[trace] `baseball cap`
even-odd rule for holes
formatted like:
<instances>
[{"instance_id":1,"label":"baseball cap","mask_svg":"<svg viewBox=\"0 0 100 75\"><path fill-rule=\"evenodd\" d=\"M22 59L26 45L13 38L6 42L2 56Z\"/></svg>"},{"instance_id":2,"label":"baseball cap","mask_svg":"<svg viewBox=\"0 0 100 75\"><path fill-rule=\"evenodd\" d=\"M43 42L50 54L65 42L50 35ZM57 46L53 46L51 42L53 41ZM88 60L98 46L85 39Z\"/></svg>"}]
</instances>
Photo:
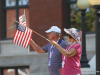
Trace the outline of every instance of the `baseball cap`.
<instances>
[{"instance_id":1,"label":"baseball cap","mask_svg":"<svg viewBox=\"0 0 100 75\"><path fill-rule=\"evenodd\" d=\"M49 30L45 31L47 33L54 32L61 33L61 29L56 26L52 26Z\"/></svg>"},{"instance_id":2,"label":"baseball cap","mask_svg":"<svg viewBox=\"0 0 100 75\"><path fill-rule=\"evenodd\" d=\"M68 29L64 28L64 31L75 39L75 40L80 41L81 41L81 39L82 31L78 29L74 28L70 28Z\"/></svg>"}]
</instances>

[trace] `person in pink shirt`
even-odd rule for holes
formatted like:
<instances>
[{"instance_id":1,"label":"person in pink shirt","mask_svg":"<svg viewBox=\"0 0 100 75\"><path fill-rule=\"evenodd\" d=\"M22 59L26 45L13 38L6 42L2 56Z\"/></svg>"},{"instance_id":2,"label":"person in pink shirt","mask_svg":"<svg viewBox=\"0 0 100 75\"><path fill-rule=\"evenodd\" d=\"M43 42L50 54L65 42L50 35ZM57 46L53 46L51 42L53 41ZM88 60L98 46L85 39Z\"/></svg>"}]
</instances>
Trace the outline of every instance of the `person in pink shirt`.
<instances>
[{"instance_id":1,"label":"person in pink shirt","mask_svg":"<svg viewBox=\"0 0 100 75\"><path fill-rule=\"evenodd\" d=\"M82 50L81 45L77 42L82 40L81 39L82 31L78 29L74 28L70 28L68 29L64 28L65 33L66 31L67 37L68 42L69 42L71 43L67 46L66 50L64 49L58 44L54 41L50 40L50 43L56 47L58 48L58 49L62 54L62 62L61 75L82 75L81 72L81 66L80 61Z\"/></svg>"}]
</instances>

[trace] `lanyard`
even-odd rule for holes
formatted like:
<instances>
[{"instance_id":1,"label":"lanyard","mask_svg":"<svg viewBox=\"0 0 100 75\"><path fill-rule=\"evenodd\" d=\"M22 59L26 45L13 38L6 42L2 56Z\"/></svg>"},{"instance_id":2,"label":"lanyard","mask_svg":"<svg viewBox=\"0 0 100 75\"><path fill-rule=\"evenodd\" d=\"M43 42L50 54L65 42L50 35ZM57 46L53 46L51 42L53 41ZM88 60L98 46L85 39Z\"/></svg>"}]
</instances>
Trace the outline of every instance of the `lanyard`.
<instances>
[{"instance_id":1,"label":"lanyard","mask_svg":"<svg viewBox=\"0 0 100 75\"><path fill-rule=\"evenodd\" d=\"M53 53L53 50L52 50L55 46L52 45L50 49L50 57L49 57L50 59ZM58 44L58 42L60 38L59 38L57 42Z\"/></svg>"},{"instance_id":2,"label":"lanyard","mask_svg":"<svg viewBox=\"0 0 100 75\"><path fill-rule=\"evenodd\" d=\"M48 58L51 58L53 51L52 49L56 46L54 46L52 44L50 51L50 57Z\"/></svg>"},{"instance_id":3,"label":"lanyard","mask_svg":"<svg viewBox=\"0 0 100 75\"><path fill-rule=\"evenodd\" d=\"M78 42L75 42L66 50L69 51L71 47L77 43ZM65 59L65 55L63 59L64 61Z\"/></svg>"}]
</instances>

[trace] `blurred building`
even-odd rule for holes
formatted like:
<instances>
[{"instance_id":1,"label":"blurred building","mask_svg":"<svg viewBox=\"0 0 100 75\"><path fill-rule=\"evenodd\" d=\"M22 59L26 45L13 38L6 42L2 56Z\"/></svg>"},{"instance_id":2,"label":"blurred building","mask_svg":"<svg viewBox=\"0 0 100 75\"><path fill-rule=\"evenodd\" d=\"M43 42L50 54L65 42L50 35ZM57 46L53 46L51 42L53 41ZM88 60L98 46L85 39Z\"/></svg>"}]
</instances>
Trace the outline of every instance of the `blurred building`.
<instances>
[{"instance_id":1,"label":"blurred building","mask_svg":"<svg viewBox=\"0 0 100 75\"><path fill-rule=\"evenodd\" d=\"M78 10L76 7L75 9L77 0L0 0L0 75L48 75L48 70L47 66L48 60L48 54L37 54L30 45L28 49L23 48L11 42L14 36L16 29L16 24L15 20L19 21L19 16L23 14L25 9L26 21L26 23L28 27L42 35L47 38L45 31L51 27L52 26L57 26L61 28L62 32L61 38L67 41L65 38L65 32L63 31L63 27L64 28L74 27L75 21L74 23L75 19L76 13L72 12L74 11L78 12ZM87 47L86 45L88 55L87 56L89 60L92 59L92 58L95 53L95 34L88 34L86 35L87 41ZM33 32L33 34L32 39L41 47L48 43L47 41Z\"/></svg>"}]
</instances>

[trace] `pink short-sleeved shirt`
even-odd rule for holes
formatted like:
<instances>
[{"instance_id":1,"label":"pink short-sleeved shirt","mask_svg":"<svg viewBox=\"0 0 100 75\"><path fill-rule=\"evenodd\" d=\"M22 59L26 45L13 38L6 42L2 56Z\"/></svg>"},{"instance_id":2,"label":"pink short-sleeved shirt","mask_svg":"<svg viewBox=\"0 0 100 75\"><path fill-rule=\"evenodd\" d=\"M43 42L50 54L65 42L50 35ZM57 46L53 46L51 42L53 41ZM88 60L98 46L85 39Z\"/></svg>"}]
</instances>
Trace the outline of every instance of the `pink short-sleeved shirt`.
<instances>
[{"instance_id":1,"label":"pink short-sleeved shirt","mask_svg":"<svg viewBox=\"0 0 100 75\"><path fill-rule=\"evenodd\" d=\"M77 53L75 56L71 57L65 57L65 64L63 69L62 67L62 75L81 75L81 67L80 60L82 51L81 46L81 45L77 43L78 44L73 45L70 49L72 48L76 49ZM64 58L64 55L62 55L62 62ZM66 49L66 51L69 47L69 44Z\"/></svg>"}]
</instances>

